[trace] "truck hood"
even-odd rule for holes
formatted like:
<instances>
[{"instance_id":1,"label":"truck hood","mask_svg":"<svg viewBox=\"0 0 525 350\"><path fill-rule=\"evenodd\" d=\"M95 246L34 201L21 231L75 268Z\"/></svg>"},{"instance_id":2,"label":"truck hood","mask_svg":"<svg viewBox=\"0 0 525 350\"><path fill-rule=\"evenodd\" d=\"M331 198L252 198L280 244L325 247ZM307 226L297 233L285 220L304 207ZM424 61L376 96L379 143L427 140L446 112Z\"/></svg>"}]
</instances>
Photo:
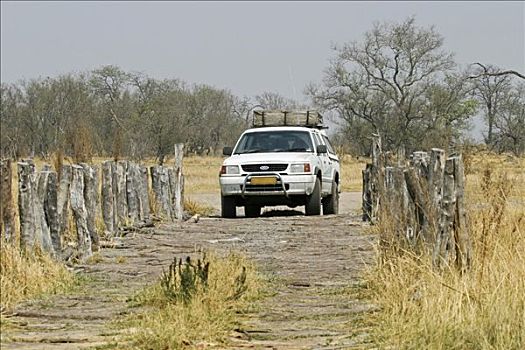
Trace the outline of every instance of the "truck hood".
<instances>
[{"instance_id":1,"label":"truck hood","mask_svg":"<svg viewBox=\"0 0 525 350\"><path fill-rule=\"evenodd\" d=\"M313 153L293 152L272 152L270 153L253 153L232 155L223 162L224 165L258 164L263 163L267 164L276 163L294 163L307 162L311 160L314 155Z\"/></svg>"}]
</instances>

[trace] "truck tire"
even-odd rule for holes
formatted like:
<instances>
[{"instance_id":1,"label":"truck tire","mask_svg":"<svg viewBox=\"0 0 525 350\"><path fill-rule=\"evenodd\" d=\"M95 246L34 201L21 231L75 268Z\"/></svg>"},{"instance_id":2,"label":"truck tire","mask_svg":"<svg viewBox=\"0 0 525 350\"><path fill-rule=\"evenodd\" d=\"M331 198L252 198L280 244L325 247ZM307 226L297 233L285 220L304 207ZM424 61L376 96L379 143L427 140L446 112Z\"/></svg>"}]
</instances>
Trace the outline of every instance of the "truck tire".
<instances>
[{"instance_id":1,"label":"truck tire","mask_svg":"<svg viewBox=\"0 0 525 350\"><path fill-rule=\"evenodd\" d=\"M311 195L308 196L307 199L305 206L305 215L309 216L314 215L320 215L321 213L321 186L319 178L316 178L314 189Z\"/></svg>"},{"instance_id":2,"label":"truck tire","mask_svg":"<svg viewBox=\"0 0 525 350\"><path fill-rule=\"evenodd\" d=\"M337 182L334 180L332 184L332 188L331 195L327 196L323 201L323 213L324 215L333 214L338 214L339 201L339 197L338 186Z\"/></svg>"},{"instance_id":3,"label":"truck tire","mask_svg":"<svg viewBox=\"0 0 525 350\"><path fill-rule=\"evenodd\" d=\"M236 216L236 211L235 198L228 196L222 196L221 194L221 216L224 218L235 218Z\"/></svg>"},{"instance_id":4,"label":"truck tire","mask_svg":"<svg viewBox=\"0 0 525 350\"><path fill-rule=\"evenodd\" d=\"M259 217L261 213L261 207L256 205L245 205L244 209L245 213L245 217L252 218Z\"/></svg>"}]
</instances>

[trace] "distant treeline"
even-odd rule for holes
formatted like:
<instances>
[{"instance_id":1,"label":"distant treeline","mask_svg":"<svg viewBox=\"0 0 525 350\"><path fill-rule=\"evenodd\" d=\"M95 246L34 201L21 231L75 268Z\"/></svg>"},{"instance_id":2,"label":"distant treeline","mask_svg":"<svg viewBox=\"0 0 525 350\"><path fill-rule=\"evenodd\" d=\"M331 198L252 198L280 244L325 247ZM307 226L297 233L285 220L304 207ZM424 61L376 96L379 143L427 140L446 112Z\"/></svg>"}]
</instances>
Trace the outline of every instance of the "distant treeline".
<instances>
[{"instance_id":1,"label":"distant treeline","mask_svg":"<svg viewBox=\"0 0 525 350\"><path fill-rule=\"evenodd\" d=\"M352 154L369 153L371 133L381 134L385 150L398 151L401 147L408 153L417 149L444 148L464 142L473 115L482 114L486 128L483 141L494 151L509 151L519 154L525 153L525 80L504 73L498 67L476 64L461 70L453 59L453 54L442 49L443 39L433 28L417 27L413 17L399 23L379 23L366 33L362 41L347 43L334 47L335 56L325 70L321 84L309 84L305 90L313 108L335 116L341 128L334 138L337 144ZM54 153L67 155L80 162L95 155L134 158L155 157L161 163L171 154L174 143L185 143L187 152L202 154L216 152L225 145L232 145L243 130L251 125L251 112L256 108L279 109L306 108L274 92L266 92L256 97L237 97L227 90L205 85L192 85L179 80L155 79L140 73L128 73L115 66L105 66L87 73L67 74L52 78L42 78L1 85L0 157L47 156Z\"/></svg>"},{"instance_id":2,"label":"distant treeline","mask_svg":"<svg viewBox=\"0 0 525 350\"><path fill-rule=\"evenodd\" d=\"M190 85L177 80L157 80L141 74L127 73L114 66L106 66L86 74L68 74L53 78L43 78L11 84L1 84L1 124L2 128L1 151L3 156L16 157L31 155L46 156L54 152L61 152L80 160L96 155L138 158L154 156L161 161L170 153L175 143L184 142L190 151L203 152L217 148L223 144L233 142L245 125L245 121L239 111L246 107L246 102L235 97L229 91L205 85Z\"/></svg>"}]
</instances>

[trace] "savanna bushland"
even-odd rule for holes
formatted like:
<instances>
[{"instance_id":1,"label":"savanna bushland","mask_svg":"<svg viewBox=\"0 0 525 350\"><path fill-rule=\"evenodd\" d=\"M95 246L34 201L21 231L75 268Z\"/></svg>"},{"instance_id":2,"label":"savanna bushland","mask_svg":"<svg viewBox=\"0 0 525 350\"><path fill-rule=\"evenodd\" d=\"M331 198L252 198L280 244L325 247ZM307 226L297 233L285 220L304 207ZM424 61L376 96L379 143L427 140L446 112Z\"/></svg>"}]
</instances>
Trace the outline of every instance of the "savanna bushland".
<instances>
[{"instance_id":1,"label":"savanna bushland","mask_svg":"<svg viewBox=\"0 0 525 350\"><path fill-rule=\"evenodd\" d=\"M413 17L401 22L376 23L359 41L335 44L322 80L305 86L308 106L270 91L254 97L236 96L226 89L171 79L156 79L138 72L126 72L116 66L106 66L87 72L1 84L1 158L29 158L54 162L56 167L64 161L96 163L103 159L131 159L147 164L170 162L174 143L185 143L186 211L210 216L188 225L165 223L149 232L119 240L73 272L40 252L26 256L7 244L1 247L2 308L10 317L2 317L2 346L25 344L34 348L50 343L126 348L171 348L248 345L283 347L315 347L429 349L522 349L525 345L525 202L525 81L522 74L485 62L459 65L436 28L419 26ZM227 221L216 218L218 193L217 172L222 159L215 156L222 146L233 144L240 133L251 125L251 112L257 108L280 109L315 108L333 117L339 128L331 131L342 160L342 215L310 218L268 211L262 218ZM436 269L428 251L380 245L381 236L398 234L400 228L386 217L374 226L363 225L359 219L361 172L370 153L370 134L381 134L384 151L407 153L438 147L463 154L466 182L465 204L472 243L471 268L461 271L452 266ZM467 134L475 115L481 116L486 129L479 143ZM78 326L59 324L59 316L72 318ZM29 329L36 318L44 331L30 333L39 327ZM22 305L18 316L11 316L16 305ZM177 257L192 255L192 260L173 260Z\"/></svg>"}]
</instances>

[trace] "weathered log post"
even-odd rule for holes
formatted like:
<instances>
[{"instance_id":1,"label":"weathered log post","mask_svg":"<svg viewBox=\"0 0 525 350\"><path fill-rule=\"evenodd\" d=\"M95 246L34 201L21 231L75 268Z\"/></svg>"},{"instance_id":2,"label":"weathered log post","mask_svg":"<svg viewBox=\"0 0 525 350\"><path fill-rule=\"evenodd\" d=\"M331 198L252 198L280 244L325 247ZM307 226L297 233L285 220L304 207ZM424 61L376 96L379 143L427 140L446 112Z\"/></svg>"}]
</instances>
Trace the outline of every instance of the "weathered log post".
<instances>
[{"instance_id":1,"label":"weathered log post","mask_svg":"<svg viewBox=\"0 0 525 350\"><path fill-rule=\"evenodd\" d=\"M60 219L58 209L58 176L55 171L51 171L48 176L47 183L47 192L45 196L44 209L49 229L50 237L54 256L59 256L62 246L60 231Z\"/></svg>"},{"instance_id":2,"label":"weathered log post","mask_svg":"<svg viewBox=\"0 0 525 350\"><path fill-rule=\"evenodd\" d=\"M372 164L374 167L378 167L383 164L382 159L382 144L380 135L376 134L372 134L372 150L371 154L372 156Z\"/></svg>"},{"instance_id":3,"label":"weathered log post","mask_svg":"<svg viewBox=\"0 0 525 350\"><path fill-rule=\"evenodd\" d=\"M0 163L0 198L1 196L0 205L0 241L14 243L15 237L14 204L14 200L12 190L12 169L10 160L2 160Z\"/></svg>"},{"instance_id":4,"label":"weathered log post","mask_svg":"<svg viewBox=\"0 0 525 350\"><path fill-rule=\"evenodd\" d=\"M20 228L20 246L22 250L31 249L34 247L35 239L35 223L36 221L34 209L34 185L35 187L34 178L34 166L33 166L27 162L18 162L17 166L18 178L18 199Z\"/></svg>"},{"instance_id":5,"label":"weathered log post","mask_svg":"<svg viewBox=\"0 0 525 350\"><path fill-rule=\"evenodd\" d=\"M99 251L99 235L96 229L96 215L98 211L97 200L98 172L98 168L92 167L85 163L80 163L83 172L84 188L84 199L87 217L86 216L88 230L91 243L92 251Z\"/></svg>"},{"instance_id":6,"label":"weathered log post","mask_svg":"<svg viewBox=\"0 0 525 350\"><path fill-rule=\"evenodd\" d=\"M385 164L384 157L382 150L382 143L380 135L374 133L372 140L372 163L370 181L370 189L371 209L370 220L372 224L376 223L379 217L379 213L381 202L381 196L384 191L384 173L383 168Z\"/></svg>"},{"instance_id":7,"label":"weathered log post","mask_svg":"<svg viewBox=\"0 0 525 350\"><path fill-rule=\"evenodd\" d=\"M140 208L139 212L139 216L141 220L150 220L150 205L148 187L148 172L146 167L140 165L139 170L140 179L139 177L139 204Z\"/></svg>"},{"instance_id":8,"label":"weathered log post","mask_svg":"<svg viewBox=\"0 0 525 350\"><path fill-rule=\"evenodd\" d=\"M406 162L406 150L404 146L400 146L397 151L397 166L400 167L404 167Z\"/></svg>"},{"instance_id":9,"label":"weathered log post","mask_svg":"<svg viewBox=\"0 0 525 350\"><path fill-rule=\"evenodd\" d=\"M441 203L443 195L443 182L445 162L446 158L444 149L433 148L430 154L430 158L428 166L428 175L427 179L428 187L429 207L428 212L431 228L430 232L434 237L430 237L435 241L436 237L436 233L438 230L440 217Z\"/></svg>"},{"instance_id":10,"label":"weathered log post","mask_svg":"<svg viewBox=\"0 0 525 350\"><path fill-rule=\"evenodd\" d=\"M59 221L59 234L62 240L66 234L69 227L69 219L70 209L69 202L70 192L70 188L72 177L72 169L71 165L63 165L60 170L60 178L58 186L57 201L57 210Z\"/></svg>"},{"instance_id":11,"label":"weathered log post","mask_svg":"<svg viewBox=\"0 0 525 350\"><path fill-rule=\"evenodd\" d=\"M115 209L117 221L117 226L126 226L128 221L127 202L126 176L128 161L118 161L115 165L113 176L114 184L113 182L113 187L115 202Z\"/></svg>"},{"instance_id":12,"label":"weathered log post","mask_svg":"<svg viewBox=\"0 0 525 350\"><path fill-rule=\"evenodd\" d=\"M462 156L460 155L454 158L454 173L455 181L456 203L456 210L455 214L454 227L456 246L456 262L459 269L463 272L468 269L471 265L472 244L470 238L464 201L464 188L465 184L464 179L464 168Z\"/></svg>"},{"instance_id":13,"label":"weathered log post","mask_svg":"<svg viewBox=\"0 0 525 350\"><path fill-rule=\"evenodd\" d=\"M430 156L430 162L428 168L428 181L431 198L436 208L439 207L442 196L442 189L444 172L445 162L445 151L437 148L432 148Z\"/></svg>"},{"instance_id":14,"label":"weathered log post","mask_svg":"<svg viewBox=\"0 0 525 350\"><path fill-rule=\"evenodd\" d=\"M76 224L77 232L77 247L81 261L84 260L92 255L92 250L91 239L88 227L87 211L84 198L84 172L82 167L78 165L72 165L72 180L70 188L70 197L71 207Z\"/></svg>"},{"instance_id":15,"label":"weathered log post","mask_svg":"<svg viewBox=\"0 0 525 350\"><path fill-rule=\"evenodd\" d=\"M418 171L418 173L419 177L424 178L426 179L428 174L428 164L430 159L428 153L423 151L415 151L417 152L413 152L411 159L411 163Z\"/></svg>"},{"instance_id":16,"label":"weathered log post","mask_svg":"<svg viewBox=\"0 0 525 350\"><path fill-rule=\"evenodd\" d=\"M160 196L161 192L160 187L160 166L154 166L150 167L151 184L153 195L153 207L152 209L155 214L158 215L160 214L161 202Z\"/></svg>"},{"instance_id":17,"label":"weathered log post","mask_svg":"<svg viewBox=\"0 0 525 350\"><path fill-rule=\"evenodd\" d=\"M49 224L45 210L45 204L48 191L48 184L50 171L40 171L37 176L35 197L33 202L36 221L35 222L35 242L41 247L43 251L53 254L54 253Z\"/></svg>"},{"instance_id":18,"label":"weathered log post","mask_svg":"<svg viewBox=\"0 0 525 350\"><path fill-rule=\"evenodd\" d=\"M363 181L362 186L362 209L363 213L362 220L371 222L372 210L371 184L371 172L372 164L366 164L365 170L362 170Z\"/></svg>"},{"instance_id":19,"label":"weathered log post","mask_svg":"<svg viewBox=\"0 0 525 350\"><path fill-rule=\"evenodd\" d=\"M410 167L404 171L404 175L408 192L413 203L417 220L417 225L414 232L416 238L421 237L426 241L429 241L428 226L428 199L426 196L418 175L418 168Z\"/></svg>"},{"instance_id":20,"label":"weathered log post","mask_svg":"<svg viewBox=\"0 0 525 350\"><path fill-rule=\"evenodd\" d=\"M175 153L175 162L174 166L175 176L175 185L176 186L172 187L174 202L174 216L179 220L183 220L184 208L184 185L183 164L183 160L184 144L180 143L175 145L174 149Z\"/></svg>"},{"instance_id":21,"label":"weathered log post","mask_svg":"<svg viewBox=\"0 0 525 350\"><path fill-rule=\"evenodd\" d=\"M116 227L116 221L114 208L115 206L114 202L113 177L113 169L115 168L113 165L113 161L104 161L102 164L101 196L102 208L102 215L105 227L106 235L112 237L115 231Z\"/></svg>"},{"instance_id":22,"label":"weathered log post","mask_svg":"<svg viewBox=\"0 0 525 350\"><path fill-rule=\"evenodd\" d=\"M379 184L382 180L380 178L381 171L380 167L383 163L381 160L383 157L381 153L381 139L379 135L373 133L371 152L372 164L367 164L365 169L362 171L363 181L362 207L363 211L363 221L368 221L373 224L377 221L379 208Z\"/></svg>"},{"instance_id":23,"label":"weathered log post","mask_svg":"<svg viewBox=\"0 0 525 350\"><path fill-rule=\"evenodd\" d=\"M396 199L394 210L397 214L397 220L399 225L404 225L405 237L409 242L414 243L416 236L415 234L414 211L410 204L410 198L405 177L405 167L396 167L393 171L393 181L394 195Z\"/></svg>"},{"instance_id":24,"label":"weathered log post","mask_svg":"<svg viewBox=\"0 0 525 350\"><path fill-rule=\"evenodd\" d=\"M138 186L139 181L138 180L139 174L138 165L132 162L128 162L126 174L126 187L127 203L128 219L130 223L136 223L139 219L139 209Z\"/></svg>"},{"instance_id":25,"label":"weathered log post","mask_svg":"<svg viewBox=\"0 0 525 350\"><path fill-rule=\"evenodd\" d=\"M439 226L433 252L433 258L432 258L434 266L438 267L447 262L453 227L453 222L455 214L456 198L454 187L455 189L454 168L454 158L448 158L445 163L443 186L443 196L441 205L441 209L439 221Z\"/></svg>"},{"instance_id":26,"label":"weathered log post","mask_svg":"<svg viewBox=\"0 0 525 350\"><path fill-rule=\"evenodd\" d=\"M158 215L164 218L171 219L173 218L172 201L172 192L170 186L169 172L168 168L161 166L155 166L151 168L152 182L152 186L154 193L155 201L157 209L157 215Z\"/></svg>"}]
</instances>

